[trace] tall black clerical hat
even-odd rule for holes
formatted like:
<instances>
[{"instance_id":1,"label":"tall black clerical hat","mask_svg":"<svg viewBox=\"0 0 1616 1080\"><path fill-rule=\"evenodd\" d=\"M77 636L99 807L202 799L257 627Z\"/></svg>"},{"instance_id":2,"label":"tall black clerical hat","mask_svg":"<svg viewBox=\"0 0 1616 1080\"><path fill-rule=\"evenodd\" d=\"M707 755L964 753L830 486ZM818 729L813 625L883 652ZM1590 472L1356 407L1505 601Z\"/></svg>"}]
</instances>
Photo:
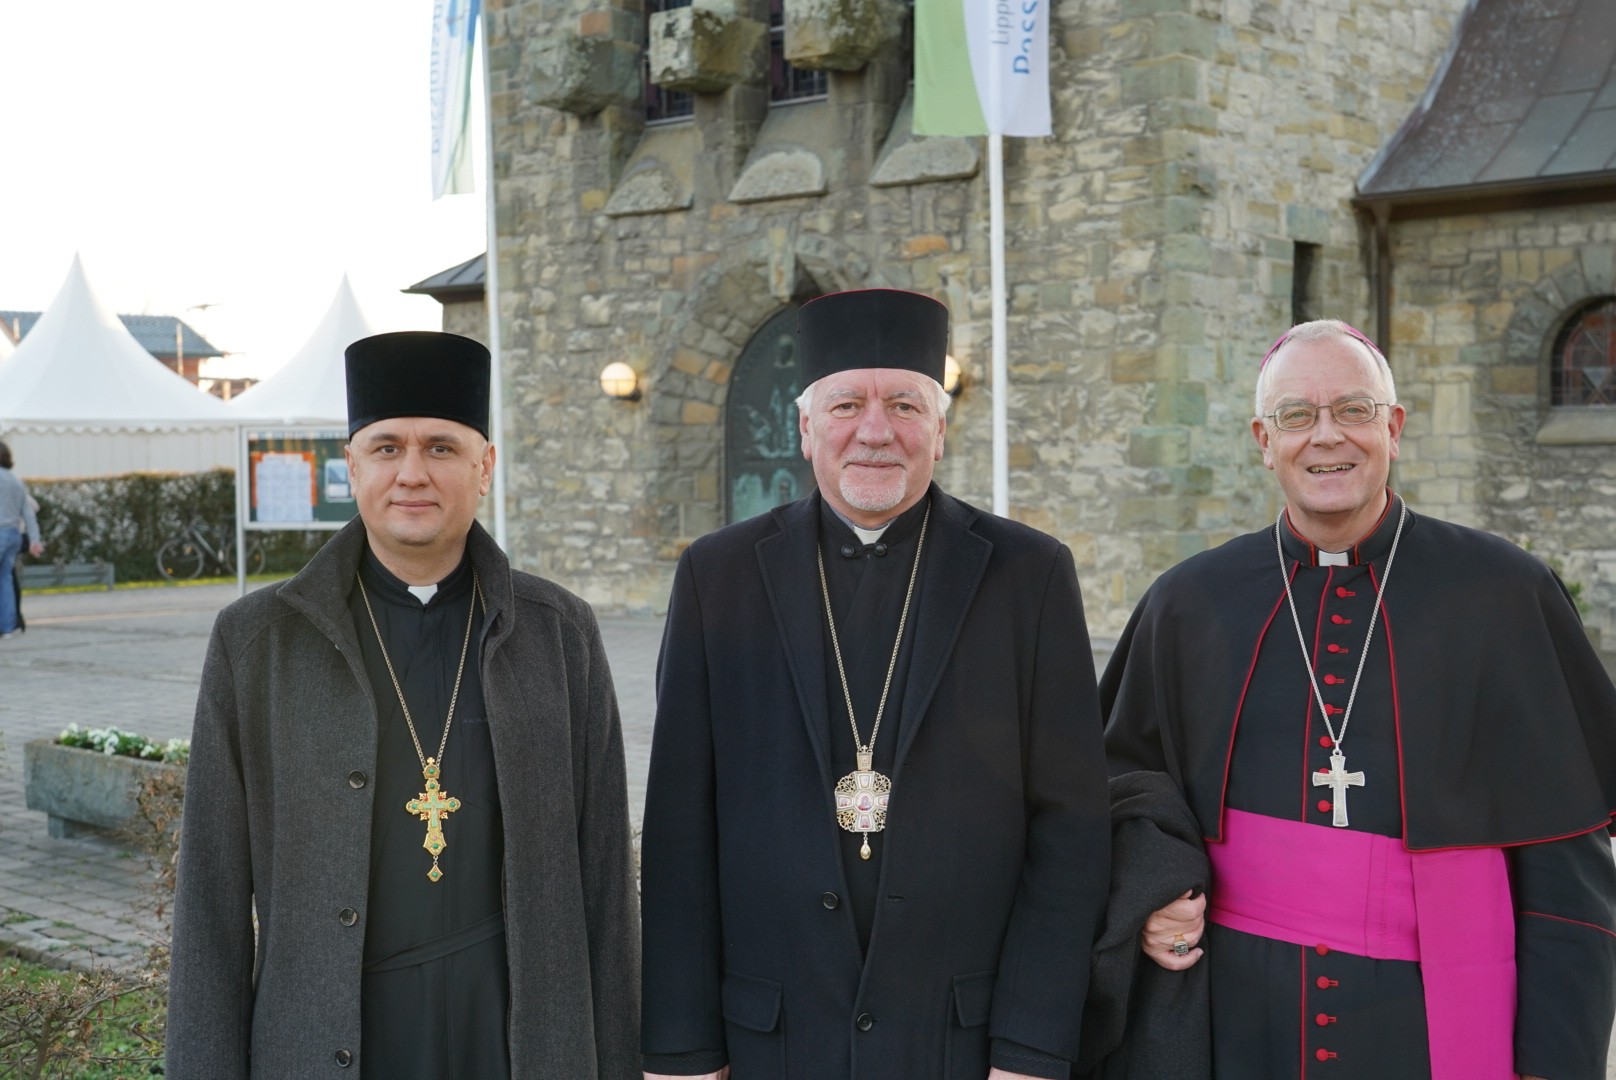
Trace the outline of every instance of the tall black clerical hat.
<instances>
[{"instance_id":1,"label":"tall black clerical hat","mask_svg":"<svg viewBox=\"0 0 1616 1080\"><path fill-rule=\"evenodd\" d=\"M378 420L407 416L437 417L463 423L488 437L490 390L490 352L481 343L458 335L423 330L379 334L352 342L345 351L349 435Z\"/></svg>"},{"instance_id":2,"label":"tall black clerical hat","mask_svg":"<svg viewBox=\"0 0 1616 1080\"><path fill-rule=\"evenodd\" d=\"M866 289L827 294L803 304L798 313L797 354L805 386L838 371L866 368L901 368L924 374L942 383L948 342L948 310L942 303L924 294L892 289Z\"/></svg>"}]
</instances>

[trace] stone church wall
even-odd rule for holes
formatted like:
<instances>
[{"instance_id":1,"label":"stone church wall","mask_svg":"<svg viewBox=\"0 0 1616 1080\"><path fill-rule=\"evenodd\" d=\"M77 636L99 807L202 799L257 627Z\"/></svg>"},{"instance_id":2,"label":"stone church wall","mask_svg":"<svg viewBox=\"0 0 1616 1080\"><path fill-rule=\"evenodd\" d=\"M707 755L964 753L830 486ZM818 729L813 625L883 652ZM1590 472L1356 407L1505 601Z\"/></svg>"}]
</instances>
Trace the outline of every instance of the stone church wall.
<instances>
[{"instance_id":1,"label":"stone church wall","mask_svg":"<svg viewBox=\"0 0 1616 1080\"><path fill-rule=\"evenodd\" d=\"M1401 399L1411 413L1393 479L1418 509L1503 535L1551 561L1567 581L1581 584L1587 623L1597 628L1606 647L1616 646L1616 417L1605 415L1604 442L1539 442L1550 411L1546 390L1549 354L1560 329L1586 302L1616 295L1616 223L1609 203L1396 223L1392 233L1395 292L1392 359Z\"/></svg>"},{"instance_id":2,"label":"stone church wall","mask_svg":"<svg viewBox=\"0 0 1616 1080\"><path fill-rule=\"evenodd\" d=\"M901 37L859 71L830 71L827 100L768 108L758 85L697 95L693 122L643 130L637 99L577 73L607 73L640 45L639 3L492 2L495 139L511 548L519 565L554 578L608 609L660 610L682 546L724 522L723 412L731 369L751 334L790 300L863 284L917 289L941 297L953 311L953 350L969 380L953 409L940 483L980 507L991 503L988 207L983 140L939 140L905 150L921 175L965 166L965 178L875 184L902 143L909 60ZM1348 204L1355 179L1414 106L1444 49L1464 0L1060 0L1051 28L1056 138L1006 141L1012 515L1058 535L1074 548L1095 634L1114 635L1148 582L1179 559L1268 521L1278 504L1247 429L1256 360L1292 317L1295 254L1306 244L1315 270L1300 292L1303 307L1369 327L1365 232ZM632 404L605 399L596 377L614 359L639 371L645 396ZM767 7L745 0L739 13L758 20Z\"/></svg>"}]
</instances>

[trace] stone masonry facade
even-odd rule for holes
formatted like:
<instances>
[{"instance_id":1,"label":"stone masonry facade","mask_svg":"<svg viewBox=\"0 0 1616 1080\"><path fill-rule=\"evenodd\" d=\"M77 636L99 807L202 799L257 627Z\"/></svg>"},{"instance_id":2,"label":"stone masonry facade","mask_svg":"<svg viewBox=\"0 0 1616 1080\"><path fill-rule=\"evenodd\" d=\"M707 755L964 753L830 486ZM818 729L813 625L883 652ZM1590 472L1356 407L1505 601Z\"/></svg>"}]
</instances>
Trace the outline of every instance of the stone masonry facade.
<instances>
[{"instance_id":1,"label":"stone masonry facade","mask_svg":"<svg viewBox=\"0 0 1616 1080\"><path fill-rule=\"evenodd\" d=\"M518 565L557 579L608 610L661 610L679 551L724 521L723 421L729 375L751 335L786 304L832 290L878 284L922 291L946 301L967 385L952 409L940 484L981 507L991 503L988 199L983 140L917 139L908 135L910 52L907 10L895 0L786 0L787 56L840 17L901 29L850 60L828 33L803 61L827 69L826 98L771 107L761 81L766 0L710 0L700 16L652 16L653 66L668 85L702 86L688 122L645 127L640 78L646 22L640 0L490 0L509 541ZM1465 0L1057 0L1051 13L1054 138L1006 141L1012 513L1073 546L1095 635L1115 635L1147 584L1178 560L1270 521L1279 503L1248 432L1255 365L1305 292L1310 310L1372 328L1371 229L1351 205L1355 180L1415 106L1445 50ZM1608 625L1616 601L1616 559L1610 538L1616 463L1596 447L1538 447L1532 436L1540 410L1523 312L1555 290L1611 290L1609 213L1395 223L1394 361L1412 417L1405 456L1393 476L1417 508L1502 532L1560 560ZM633 404L606 399L596 378L615 359L637 370L644 396ZM1301 252L1311 268L1301 291L1294 281Z\"/></svg>"}]
</instances>

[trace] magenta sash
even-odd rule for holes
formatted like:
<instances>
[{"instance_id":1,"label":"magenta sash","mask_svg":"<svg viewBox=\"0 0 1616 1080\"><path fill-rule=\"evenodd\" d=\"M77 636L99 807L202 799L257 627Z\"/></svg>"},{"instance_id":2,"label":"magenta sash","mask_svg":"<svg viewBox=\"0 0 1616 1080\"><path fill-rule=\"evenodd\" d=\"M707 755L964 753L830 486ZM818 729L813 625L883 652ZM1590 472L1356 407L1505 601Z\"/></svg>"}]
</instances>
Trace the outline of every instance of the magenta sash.
<instances>
[{"instance_id":1,"label":"magenta sash","mask_svg":"<svg viewBox=\"0 0 1616 1080\"><path fill-rule=\"evenodd\" d=\"M1516 997L1513 905L1504 856L1497 847L1410 854L1398 839L1226 809L1222 842L1207 844L1212 873L1207 917L1213 924L1306 947L1320 945L1373 959L1419 961L1424 986L1432 1080L1514 1080L1513 1039Z\"/></svg>"}]
</instances>

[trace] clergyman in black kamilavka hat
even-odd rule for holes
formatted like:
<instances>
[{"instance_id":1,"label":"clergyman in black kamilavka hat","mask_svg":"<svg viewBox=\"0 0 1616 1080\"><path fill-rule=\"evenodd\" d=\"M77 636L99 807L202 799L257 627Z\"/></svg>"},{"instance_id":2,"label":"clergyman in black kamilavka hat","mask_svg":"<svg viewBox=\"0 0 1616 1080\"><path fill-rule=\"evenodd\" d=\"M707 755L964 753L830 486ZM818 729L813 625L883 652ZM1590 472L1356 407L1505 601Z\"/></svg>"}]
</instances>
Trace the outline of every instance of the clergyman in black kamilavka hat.
<instances>
[{"instance_id":1,"label":"clergyman in black kamilavka hat","mask_svg":"<svg viewBox=\"0 0 1616 1080\"><path fill-rule=\"evenodd\" d=\"M647 1075L857 1077L1065 1077L1076 1052L1090 948L1106 898L1109 825L1093 665L1072 554L1051 536L978 510L944 492L931 478L944 449L948 310L934 298L875 288L820 297L799 309L800 434L819 489L812 495L694 541L678 563L663 646L643 839L644 1045Z\"/></svg>"},{"instance_id":2,"label":"clergyman in black kamilavka hat","mask_svg":"<svg viewBox=\"0 0 1616 1080\"><path fill-rule=\"evenodd\" d=\"M1110 768L1120 779L1155 782L1165 819L1189 815L1188 846L1204 846L1211 874L1161 875L1185 843L1118 844L1116 895L1144 896L1133 877L1160 877L1156 901L1107 914L1118 958L1141 981L1101 986L1132 1024L1117 1048L1136 1075L1184 1080L1305 1075L1445 1080L1603 1078L1616 1001L1616 872L1607 830L1616 804L1616 693L1551 567L1501 538L1417 512L1388 483L1407 418L1386 357L1366 336L1336 319L1295 325L1269 351L1257 373L1251 431L1284 501L1274 521L1167 570L1143 596L1102 679ZM1140 1060L1166 1044L1177 1052L1153 1066Z\"/></svg>"},{"instance_id":3,"label":"clergyman in black kamilavka hat","mask_svg":"<svg viewBox=\"0 0 1616 1080\"><path fill-rule=\"evenodd\" d=\"M368 1080L637 1076L637 925L620 724L602 642L589 606L552 583L514 570L474 516L490 486L495 451L488 441L490 355L480 343L450 334L410 332L372 336L348 346L349 474L359 513L294 579L249 595L220 613L203 675L193 738L175 912L167 1076L200 1079L340 1075L345 1068Z\"/></svg>"}]
</instances>

